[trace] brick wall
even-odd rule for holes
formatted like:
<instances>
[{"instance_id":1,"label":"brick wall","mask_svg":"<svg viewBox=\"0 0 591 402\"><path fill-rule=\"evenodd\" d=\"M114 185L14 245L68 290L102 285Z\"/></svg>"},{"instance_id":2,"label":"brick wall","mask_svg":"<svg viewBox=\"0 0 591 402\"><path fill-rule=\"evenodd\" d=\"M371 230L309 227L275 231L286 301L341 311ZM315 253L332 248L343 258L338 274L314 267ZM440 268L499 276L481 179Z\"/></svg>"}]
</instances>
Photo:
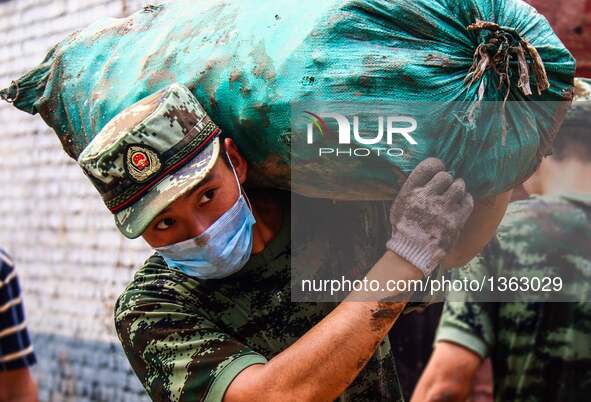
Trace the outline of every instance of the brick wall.
<instances>
[{"instance_id":1,"label":"brick wall","mask_svg":"<svg viewBox=\"0 0 591 402\"><path fill-rule=\"evenodd\" d=\"M112 318L113 304L122 288L127 284L135 268L150 254L142 240L132 241L123 238L116 230L111 217L88 180L62 150L57 138L38 116L34 117L18 111L4 102L0 102L0 245L14 256L24 291L26 313L39 362L34 372L39 383L41 401L86 401L125 402L146 401L147 397L121 351L113 326ZM139 8L146 2L138 0L0 0L0 87L6 87L9 82L40 62L49 48L69 33L86 25L103 16L121 16Z\"/></svg>"},{"instance_id":2,"label":"brick wall","mask_svg":"<svg viewBox=\"0 0 591 402\"><path fill-rule=\"evenodd\" d=\"M546 16L558 35L577 60L577 72L580 76L591 77L591 0L525 0L531 4L541 13Z\"/></svg>"}]
</instances>

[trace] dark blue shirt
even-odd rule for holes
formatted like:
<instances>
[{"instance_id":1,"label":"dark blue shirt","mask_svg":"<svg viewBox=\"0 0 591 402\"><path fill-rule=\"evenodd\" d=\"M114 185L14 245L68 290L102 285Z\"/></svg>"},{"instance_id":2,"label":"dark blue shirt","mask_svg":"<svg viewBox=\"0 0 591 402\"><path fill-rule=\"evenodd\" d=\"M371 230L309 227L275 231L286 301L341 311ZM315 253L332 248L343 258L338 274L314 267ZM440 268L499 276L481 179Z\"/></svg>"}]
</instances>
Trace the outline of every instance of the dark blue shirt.
<instances>
[{"instance_id":1,"label":"dark blue shirt","mask_svg":"<svg viewBox=\"0 0 591 402\"><path fill-rule=\"evenodd\" d=\"M30 366L35 364L36 360L26 327L26 323L18 279L11 259L4 251L0 250L0 372L9 370L13 370Z\"/></svg>"}]
</instances>

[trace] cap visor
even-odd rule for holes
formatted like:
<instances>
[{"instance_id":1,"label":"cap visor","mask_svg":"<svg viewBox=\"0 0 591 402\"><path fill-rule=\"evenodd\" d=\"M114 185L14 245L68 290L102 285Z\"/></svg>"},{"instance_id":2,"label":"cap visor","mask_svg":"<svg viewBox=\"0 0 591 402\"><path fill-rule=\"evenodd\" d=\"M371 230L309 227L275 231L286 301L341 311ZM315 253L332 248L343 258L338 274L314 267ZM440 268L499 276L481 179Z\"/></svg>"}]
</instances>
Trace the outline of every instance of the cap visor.
<instances>
[{"instance_id":1,"label":"cap visor","mask_svg":"<svg viewBox=\"0 0 591 402\"><path fill-rule=\"evenodd\" d=\"M219 156L220 146L220 138L215 138L212 142L179 170L167 176L136 202L130 206L118 212L115 216L116 225L123 235L131 239L139 237L156 217L166 208L201 182L213 168Z\"/></svg>"}]
</instances>

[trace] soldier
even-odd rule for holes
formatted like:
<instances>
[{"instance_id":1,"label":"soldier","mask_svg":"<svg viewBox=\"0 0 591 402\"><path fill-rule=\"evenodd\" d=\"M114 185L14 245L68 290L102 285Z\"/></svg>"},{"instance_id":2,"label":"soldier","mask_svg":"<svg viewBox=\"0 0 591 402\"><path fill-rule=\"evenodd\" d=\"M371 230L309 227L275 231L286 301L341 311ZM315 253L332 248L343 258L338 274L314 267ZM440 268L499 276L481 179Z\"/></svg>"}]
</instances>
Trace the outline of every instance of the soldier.
<instances>
[{"instance_id":1,"label":"soldier","mask_svg":"<svg viewBox=\"0 0 591 402\"><path fill-rule=\"evenodd\" d=\"M497 239L490 243L479 257L469 264L469 270L460 274L472 278L490 277L501 273L506 277L537 277L562 275L566 278L564 287L570 286L576 293L565 293L569 298L574 296L581 302L534 302L516 301L501 303L475 301L475 294L453 295L453 300L446 303L436 339L436 346L430 361L413 395L412 401L465 401L469 395L472 382L482 360L488 357L492 360L495 401L563 402L590 400L591 387L591 312L589 278L591 274L591 138L588 131L591 120L591 101L580 101L571 109L554 145L554 154L543 161L537 171L524 185L527 192L536 196L511 204L499 229Z\"/></svg>"},{"instance_id":2,"label":"soldier","mask_svg":"<svg viewBox=\"0 0 591 402\"><path fill-rule=\"evenodd\" d=\"M0 402L37 402L37 389L29 368L36 363L36 359L27 330L22 299L17 275L11 259L4 251L0 249Z\"/></svg>"},{"instance_id":3,"label":"soldier","mask_svg":"<svg viewBox=\"0 0 591 402\"><path fill-rule=\"evenodd\" d=\"M406 304L390 302L292 303L290 295L290 232L289 195L279 191L249 191L248 198L242 186L247 176L247 164L230 138L220 139L220 132L187 88L176 83L142 100L120 114L101 131L79 156L78 162L100 192L120 231L129 238L142 237L157 251L137 273L116 303L115 326L129 361L153 401L333 401L401 401L389 344L384 338ZM431 273L453 247L474 204L461 179L454 180L437 159L429 159L419 165L406 182L391 210L392 236L383 255L369 273L370 277L420 278Z\"/></svg>"}]
</instances>

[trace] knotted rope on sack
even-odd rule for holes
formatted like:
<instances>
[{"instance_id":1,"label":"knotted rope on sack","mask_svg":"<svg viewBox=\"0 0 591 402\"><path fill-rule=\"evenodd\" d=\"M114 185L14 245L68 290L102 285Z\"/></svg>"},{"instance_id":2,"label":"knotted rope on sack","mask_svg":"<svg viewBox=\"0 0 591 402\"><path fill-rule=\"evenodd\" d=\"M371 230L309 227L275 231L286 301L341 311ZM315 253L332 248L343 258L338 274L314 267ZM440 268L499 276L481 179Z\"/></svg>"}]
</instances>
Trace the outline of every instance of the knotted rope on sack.
<instances>
[{"instance_id":1,"label":"knotted rope on sack","mask_svg":"<svg viewBox=\"0 0 591 402\"><path fill-rule=\"evenodd\" d=\"M469 86L483 77L486 71L491 70L499 77L499 84L497 88L499 92L505 84L506 88L502 109L503 146L506 142L507 128L505 110L505 106L511 91L511 77L510 64L513 59L517 60L518 72L518 87L526 97L533 94L530 82L530 68L527 55L531 60L536 81L536 88L539 95L550 87L543 61L535 47L519 35L515 29L508 27L504 27L492 22L478 20L466 28L470 31L476 31L487 30L491 32L485 37L485 42L479 45L474 54L473 62L464 81ZM479 98L475 106L479 106L484 96L484 82L481 82L479 90Z\"/></svg>"}]
</instances>

